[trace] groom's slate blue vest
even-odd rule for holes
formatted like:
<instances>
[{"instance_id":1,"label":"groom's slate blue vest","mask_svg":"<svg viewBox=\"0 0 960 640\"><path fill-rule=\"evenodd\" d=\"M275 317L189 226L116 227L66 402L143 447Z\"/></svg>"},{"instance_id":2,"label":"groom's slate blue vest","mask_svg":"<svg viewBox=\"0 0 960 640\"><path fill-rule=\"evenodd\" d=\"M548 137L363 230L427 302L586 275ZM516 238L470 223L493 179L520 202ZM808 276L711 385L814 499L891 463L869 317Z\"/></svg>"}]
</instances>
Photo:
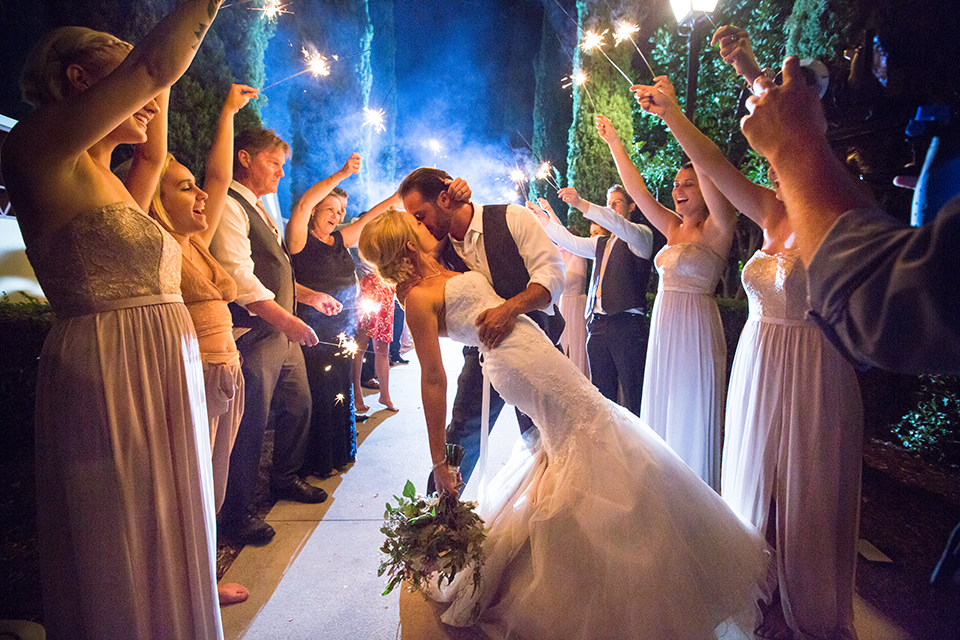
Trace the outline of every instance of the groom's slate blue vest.
<instances>
[{"instance_id":1,"label":"groom's slate blue vest","mask_svg":"<svg viewBox=\"0 0 960 640\"><path fill-rule=\"evenodd\" d=\"M482 212L483 217L482 224L484 239L484 248L491 275L493 288L500 297L507 299L514 297L526 289L530 281L530 277L516 243L508 227L506 220L507 205L484 205ZM529 312L525 314L540 326L551 340L556 344L563 330L565 322L555 304L553 316L538 310Z\"/></svg>"},{"instance_id":2,"label":"groom's slate blue vest","mask_svg":"<svg viewBox=\"0 0 960 640\"><path fill-rule=\"evenodd\" d=\"M646 312L646 293L651 272L652 261L635 255L624 240L619 239L608 256L602 285L602 303L604 314L613 315L631 309L637 309ZM609 236L599 238L596 249L596 256L585 315L589 319L593 311L602 260Z\"/></svg>"},{"instance_id":3,"label":"groom's slate blue vest","mask_svg":"<svg viewBox=\"0 0 960 640\"><path fill-rule=\"evenodd\" d=\"M275 295L275 302L291 314L295 313L295 280L291 261L284 245L278 243L273 231L261 216L260 212L238 193L232 189L227 192L246 212L250 225L249 235L252 259L254 264L254 274L261 283ZM243 307L235 303L229 303L234 326L255 329L266 332L275 331L274 327L260 317L251 314Z\"/></svg>"}]
</instances>

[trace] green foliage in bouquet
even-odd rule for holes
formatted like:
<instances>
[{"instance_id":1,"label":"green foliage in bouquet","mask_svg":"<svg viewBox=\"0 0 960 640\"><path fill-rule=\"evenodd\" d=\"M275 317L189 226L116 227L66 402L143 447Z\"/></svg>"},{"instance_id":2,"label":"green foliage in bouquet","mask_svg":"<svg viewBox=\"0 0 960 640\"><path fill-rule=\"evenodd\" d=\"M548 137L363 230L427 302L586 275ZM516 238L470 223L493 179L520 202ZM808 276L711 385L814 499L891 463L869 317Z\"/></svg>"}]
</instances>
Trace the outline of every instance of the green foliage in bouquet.
<instances>
[{"instance_id":1,"label":"green foliage in bouquet","mask_svg":"<svg viewBox=\"0 0 960 640\"><path fill-rule=\"evenodd\" d=\"M450 584L458 573L472 566L474 590L479 586L483 560L482 543L486 536L482 519L475 513L476 503L461 501L449 494L424 496L417 495L414 485L408 479L401 497L394 496L398 506L387 503L384 517L385 523L381 530L387 538L380 550L386 555L378 571L378 576L388 575L388 583L383 595L387 595L406 578L414 591L423 591L431 575L437 572L440 584Z\"/></svg>"}]
</instances>

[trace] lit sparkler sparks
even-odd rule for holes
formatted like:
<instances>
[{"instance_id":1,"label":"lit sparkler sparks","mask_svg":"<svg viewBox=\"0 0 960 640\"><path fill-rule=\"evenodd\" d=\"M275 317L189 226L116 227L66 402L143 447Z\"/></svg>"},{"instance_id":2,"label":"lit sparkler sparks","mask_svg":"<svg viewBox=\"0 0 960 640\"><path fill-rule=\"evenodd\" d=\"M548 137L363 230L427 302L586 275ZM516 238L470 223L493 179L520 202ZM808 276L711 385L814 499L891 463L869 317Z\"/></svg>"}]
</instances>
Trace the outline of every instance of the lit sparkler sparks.
<instances>
[{"instance_id":1,"label":"lit sparkler sparks","mask_svg":"<svg viewBox=\"0 0 960 640\"><path fill-rule=\"evenodd\" d=\"M563 79L570 81L561 86L564 88L568 88L572 86L583 87L595 111L599 111L586 85L588 78L586 74L581 70L575 72L570 76Z\"/></svg>"},{"instance_id":2,"label":"lit sparkler sparks","mask_svg":"<svg viewBox=\"0 0 960 640\"><path fill-rule=\"evenodd\" d=\"M339 343L338 345L341 350L337 355L342 355L345 357L352 357L357 354L359 347L357 343L354 339L348 338L344 332L342 332L337 336Z\"/></svg>"},{"instance_id":3,"label":"lit sparkler sparks","mask_svg":"<svg viewBox=\"0 0 960 640\"><path fill-rule=\"evenodd\" d=\"M338 393L335 397L335 404L342 404L344 400L344 394L342 393Z\"/></svg>"},{"instance_id":4,"label":"lit sparkler sparks","mask_svg":"<svg viewBox=\"0 0 960 640\"><path fill-rule=\"evenodd\" d=\"M318 52L311 53L304 47L302 52L308 68L286 77L261 89L261 93L266 90L288 80L306 73L311 73L314 77L329 76L331 72L330 64L327 58ZM337 56L332 56L336 60Z\"/></svg>"},{"instance_id":5,"label":"lit sparkler sparks","mask_svg":"<svg viewBox=\"0 0 960 640\"><path fill-rule=\"evenodd\" d=\"M511 171L509 176L510 180L519 185L519 184L528 180L524 172L520 168L516 168Z\"/></svg>"},{"instance_id":6,"label":"lit sparkler sparks","mask_svg":"<svg viewBox=\"0 0 960 640\"><path fill-rule=\"evenodd\" d=\"M364 121L363 126L370 126L378 133L382 132L386 130L385 119L385 114L383 109L374 110L370 108L363 108L364 116Z\"/></svg>"},{"instance_id":7,"label":"lit sparkler sparks","mask_svg":"<svg viewBox=\"0 0 960 640\"><path fill-rule=\"evenodd\" d=\"M584 35L583 41L580 45L581 50L585 52L589 52L595 49L601 52L611 65L632 85L634 84L632 81L623 71L603 50L603 43L604 35L610 30L605 30L601 33L597 33L593 31L587 31Z\"/></svg>"},{"instance_id":8,"label":"lit sparkler sparks","mask_svg":"<svg viewBox=\"0 0 960 640\"><path fill-rule=\"evenodd\" d=\"M639 26L625 21L619 21L614 36L616 46L625 40L629 40L634 46L648 68L653 78L658 77L646 57L635 41L632 34L639 32Z\"/></svg>"},{"instance_id":9,"label":"lit sparkler sparks","mask_svg":"<svg viewBox=\"0 0 960 640\"><path fill-rule=\"evenodd\" d=\"M276 21L280 14L292 14L292 11L286 10L287 4L281 4L280 0L266 0L262 7L252 7L251 10L262 11L261 19Z\"/></svg>"},{"instance_id":10,"label":"lit sparkler sparks","mask_svg":"<svg viewBox=\"0 0 960 640\"><path fill-rule=\"evenodd\" d=\"M552 168L550 161L544 161L540 166L536 174L536 179L541 180L545 180L555 188L559 190L558 184L551 178Z\"/></svg>"},{"instance_id":11,"label":"lit sparkler sparks","mask_svg":"<svg viewBox=\"0 0 960 640\"><path fill-rule=\"evenodd\" d=\"M382 305L378 302L367 298L362 298L360 302L360 314L364 316L369 316L375 314L380 311Z\"/></svg>"},{"instance_id":12,"label":"lit sparkler sparks","mask_svg":"<svg viewBox=\"0 0 960 640\"><path fill-rule=\"evenodd\" d=\"M440 153L442 148L438 140L435 139L431 139L427 142L427 146L435 153Z\"/></svg>"}]
</instances>

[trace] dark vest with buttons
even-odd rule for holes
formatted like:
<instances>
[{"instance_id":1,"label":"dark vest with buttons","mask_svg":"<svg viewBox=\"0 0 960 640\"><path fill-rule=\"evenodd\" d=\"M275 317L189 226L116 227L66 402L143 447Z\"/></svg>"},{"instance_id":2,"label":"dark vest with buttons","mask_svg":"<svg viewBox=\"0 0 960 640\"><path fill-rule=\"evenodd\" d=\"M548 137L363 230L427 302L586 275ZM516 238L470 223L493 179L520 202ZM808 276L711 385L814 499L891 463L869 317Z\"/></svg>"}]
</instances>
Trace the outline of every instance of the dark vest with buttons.
<instances>
[{"instance_id":1,"label":"dark vest with buttons","mask_svg":"<svg viewBox=\"0 0 960 640\"><path fill-rule=\"evenodd\" d=\"M285 246L278 243L273 230L263 219L259 210L238 193L232 189L227 193L245 209L250 224L249 237L251 249L251 257L254 264L254 274L263 285L275 294L275 302L291 314L295 314L295 282L293 268ZM276 330L270 324L258 316L252 315L240 304L230 303L234 326L267 331Z\"/></svg>"},{"instance_id":2,"label":"dark vest with buttons","mask_svg":"<svg viewBox=\"0 0 960 640\"><path fill-rule=\"evenodd\" d=\"M605 315L613 315L631 309L636 309L646 313L646 294L652 266L651 260L636 256L630 249L626 242L621 239L611 249L605 270L602 286L602 307ZM589 319L593 311L603 255L610 236L604 236L598 240L590 292L586 314Z\"/></svg>"},{"instance_id":3,"label":"dark vest with buttons","mask_svg":"<svg viewBox=\"0 0 960 640\"><path fill-rule=\"evenodd\" d=\"M501 298L510 299L527 289L530 277L516 243L507 225L506 216L507 205L485 205L482 210L483 219L482 224L484 239L484 248L491 275L494 290ZM540 326L555 345L563 331L565 323L555 304L552 316L540 310L532 311L525 314Z\"/></svg>"}]
</instances>

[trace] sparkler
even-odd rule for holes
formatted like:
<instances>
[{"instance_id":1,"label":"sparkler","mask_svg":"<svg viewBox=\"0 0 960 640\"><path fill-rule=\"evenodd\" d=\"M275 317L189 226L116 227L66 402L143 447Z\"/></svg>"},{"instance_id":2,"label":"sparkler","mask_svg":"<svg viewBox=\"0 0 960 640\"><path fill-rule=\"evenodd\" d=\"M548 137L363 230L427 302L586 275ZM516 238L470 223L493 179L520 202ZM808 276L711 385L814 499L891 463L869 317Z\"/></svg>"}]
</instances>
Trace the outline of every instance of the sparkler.
<instances>
[{"instance_id":1,"label":"sparkler","mask_svg":"<svg viewBox=\"0 0 960 640\"><path fill-rule=\"evenodd\" d=\"M288 80L306 73L310 73L315 77L325 77L330 75L331 71L330 63L327 58L318 52L314 53L308 52L306 48L302 48L302 52L306 62L307 68L299 72L286 77L261 89L261 93L266 90ZM335 61L337 56L332 56Z\"/></svg>"},{"instance_id":2,"label":"sparkler","mask_svg":"<svg viewBox=\"0 0 960 640\"><path fill-rule=\"evenodd\" d=\"M558 185L551 177L552 167L550 161L544 161L540 166L536 174L536 179L546 181L559 191L560 187Z\"/></svg>"},{"instance_id":3,"label":"sparkler","mask_svg":"<svg viewBox=\"0 0 960 640\"><path fill-rule=\"evenodd\" d=\"M382 132L386 130L385 121L384 123L385 115L383 109L374 110L370 108L363 108L364 116L364 121L363 126L370 126L378 133Z\"/></svg>"},{"instance_id":4,"label":"sparkler","mask_svg":"<svg viewBox=\"0 0 960 640\"><path fill-rule=\"evenodd\" d=\"M294 12L286 10L287 4L281 4L280 0L266 0L264 6L251 8L251 10L257 10L262 12L261 19L276 21L280 14L291 14Z\"/></svg>"},{"instance_id":5,"label":"sparkler","mask_svg":"<svg viewBox=\"0 0 960 640\"><path fill-rule=\"evenodd\" d=\"M619 45L623 40L629 40L634 46L648 68L653 78L658 77L654 71L648 60L635 41L632 34L639 32L639 26L625 21L619 21L614 35L615 41L615 45Z\"/></svg>"},{"instance_id":6,"label":"sparkler","mask_svg":"<svg viewBox=\"0 0 960 640\"><path fill-rule=\"evenodd\" d=\"M335 404L342 404L344 400L344 394L342 393L338 393L335 397Z\"/></svg>"},{"instance_id":7,"label":"sparkler","mask_svg":"<svg viewBox=\"0 0 960 640\"><path fill-rule=\"evenodd\" d=\"M382 305L378 302L367 298L362 298L359 307L361 316L369 316L375 314L380 311Z\"/></svg>"},{"instance_id":8,"label":"sparkler","mask_svg":"<svg viewBox=\"0 0 960 640\"><path fill-rule=\"evenodd\" d=\"M443 150L438 140L434 139L430 139L427 143L427 146L436 154L440 153Z\"/></svg>"},{"instance_id":9,"label":"sparkler","mask_svg":"<svg viewBox=\"0 0 960 640\"><path fill-rule=\"evenodd\" d=\"M581 50L585 52L589 52L595 49L600 51L610 63L632 86L634 83L623 71L603 50L603 37L610 30L605 30L601 33L597 33L592 31L587 31L584 35L584 39L580 46Z\"/></svg>"},{"instance_id":10,"label":"sparkler","mask_svg":"<svg viewBox=\"0 0 960 640\"><path fill-rule=\"evenodd\" d=\"M586 85L588 78L586 74L582 70L574 72L571 76L564 78L564 80L569 80L569 82L561 86L564 88L568 88L574 85L578 87L583 87L595 111L599 111Z\"/></svg>"},{"instance_id":11,"label":"sparkler","mask_svg":"<svg viewBox=\"0 0 960 640\"><path fill-rule=\"evenodd\" d=\"M337 336L339 343L337 346L339 346L341 350L337 355L342 355L345 357L352 357L356 355L359 348L357 343L354 339L348 338L344 332L342 332Z\"/></svg>"}]
</instances>

